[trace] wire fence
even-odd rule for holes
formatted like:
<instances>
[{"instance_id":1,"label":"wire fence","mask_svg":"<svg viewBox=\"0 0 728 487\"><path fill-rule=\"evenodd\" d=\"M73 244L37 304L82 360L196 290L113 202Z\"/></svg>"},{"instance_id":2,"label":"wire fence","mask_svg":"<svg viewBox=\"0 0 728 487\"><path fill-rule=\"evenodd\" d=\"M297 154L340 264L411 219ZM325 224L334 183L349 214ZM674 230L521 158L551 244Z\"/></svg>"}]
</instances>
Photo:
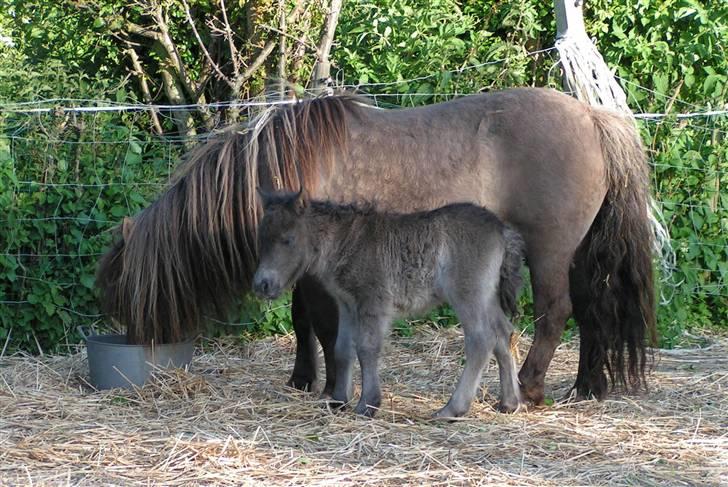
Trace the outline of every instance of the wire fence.
<instances>
[{"instance_id":1,"label":"wire fence","mask_svg":"<svg viewBox=\"0 0 728 487\"><path fill-rule=\"evenodd\" d=\"M0 305L16 308L16 316L56 317L69 326L101 319L95 307L92 272L103 248L111 241L111 231L125 215L134 215L166 187L180 157L195 144L203 143L225 120L219 116L213 126L203 123L184 134L154 135L139 128L149 126L149 113L171 117L175 112L196 110L208 113L253 109L297 101L293 100L254 100L178 106L116 103L104 100L59 98L0 105L0 206L6 209L0 216L0 277L13 285L0 287ZM675 100L685 111L673 113L636 113L651 159L656 201L671 233L673 247L677 252L676 269L680 270L667 298L679 292L728 298L728 257L726 229L728 225L728 200L725 157L728 111ZM364 93L375 106L392 106L381 99L424 96L416 93ZM362 90L391 87L430 78L426 76L410 80L342 86ZM669 133L672 146L657 143L660 135ZM455 93L439 93L440 98L468 95ZM470 66L452 72L459 73L482 66ZM550 48L533 54L550 53Z\"/></svg>"}]
</instances>

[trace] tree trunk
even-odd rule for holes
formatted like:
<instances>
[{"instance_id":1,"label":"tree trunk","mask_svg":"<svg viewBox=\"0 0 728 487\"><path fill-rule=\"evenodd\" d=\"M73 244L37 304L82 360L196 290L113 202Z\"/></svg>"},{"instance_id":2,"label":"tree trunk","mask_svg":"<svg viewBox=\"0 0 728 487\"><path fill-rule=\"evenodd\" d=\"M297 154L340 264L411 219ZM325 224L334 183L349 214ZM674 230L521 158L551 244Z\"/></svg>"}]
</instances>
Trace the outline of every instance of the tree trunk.
<instances>
[{"instance_id":1,"label":"tree trunk","mask_svg":"<svg viewBox=\"0 0 728 487\"><path fill-rule=\"evenodd\" d=\"M314 67L312 76L313 88L315 92L320 93L324 92L328 87L330 83L330 62L329 57L339 16L342 6L343 0L331 0L330 8L327 13L321 37L318 46L317 59Z\"/></svg>"}]
</instances>

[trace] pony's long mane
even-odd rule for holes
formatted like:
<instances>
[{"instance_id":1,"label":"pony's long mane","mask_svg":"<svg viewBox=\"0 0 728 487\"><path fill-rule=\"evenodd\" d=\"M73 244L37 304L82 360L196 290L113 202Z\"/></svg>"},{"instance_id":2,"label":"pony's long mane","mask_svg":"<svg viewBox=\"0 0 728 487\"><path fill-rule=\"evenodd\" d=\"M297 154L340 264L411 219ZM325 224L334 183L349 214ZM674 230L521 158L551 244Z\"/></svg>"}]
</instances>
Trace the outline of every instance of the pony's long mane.
<instances>
[{"instance_id":1,"label":"pony's long mane","mask_svg":"<svg viewBox=\"0 0 728 487\"><path fill-rule=\"evenodd\" d=\"M352 97L324 97L269 108L247 125L234 127L215 136L192 152L178 170L169 188L153 203L134 218L133 226L124 239L116 242L100 261L97 276L103 311L127 326L128 343L161 343L177 341L193 334L207 316L225 316L233 303L247 291L257 263L256 230L261 211L255 189L260 186L281 189L303 189L306 193L317 186L320 174L331 169L337 154L345 149L348 137L347 116L357 112L359 101Z\"/></svg>"}]
</instances>

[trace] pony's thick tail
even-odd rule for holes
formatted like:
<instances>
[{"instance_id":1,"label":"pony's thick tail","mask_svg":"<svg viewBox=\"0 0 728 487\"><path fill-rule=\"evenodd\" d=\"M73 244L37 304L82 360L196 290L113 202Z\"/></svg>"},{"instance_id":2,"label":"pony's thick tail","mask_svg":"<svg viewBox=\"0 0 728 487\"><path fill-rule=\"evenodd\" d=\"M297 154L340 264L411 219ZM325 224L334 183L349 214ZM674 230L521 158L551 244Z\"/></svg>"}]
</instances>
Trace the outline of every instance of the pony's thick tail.
<instances>
[{"instance_id":1,"label":"pony's thick tail","mask_svg":"<svg viewBox=\"0 0 728 487\"><path fill-rule=\"evenodd\" d=\"M508 225L504 225L504 229L505 251L500 270L500 274L499 289L501 306L504 312L512 316L517 313L517 302L518 294L522 285L522 267L525 244L523 239L517 231Z\"/></svg>"},{"instance_id":2,"label":"pony's thick tail","mask_svg":"<svg viewBox=\"0 0 728 487\"><path fill-rule=\"evenodd\" d=\"M575 316L580 326L581 342L579 372L576 385L577 393L585 397L592 395L602 399L607 391L605 368L613 385L621 384L630 389L636 389L645 384L645 370L648 360L646 345L647 337L656 342L655 307L652 256L654 237L649 217L649 189L648 168L642 144L632 119L601 109L591 108L591 116L599 138L605 162L608 189L602 206L576 256L572 273L571 292Z\"/></svg>"}]
</instances>

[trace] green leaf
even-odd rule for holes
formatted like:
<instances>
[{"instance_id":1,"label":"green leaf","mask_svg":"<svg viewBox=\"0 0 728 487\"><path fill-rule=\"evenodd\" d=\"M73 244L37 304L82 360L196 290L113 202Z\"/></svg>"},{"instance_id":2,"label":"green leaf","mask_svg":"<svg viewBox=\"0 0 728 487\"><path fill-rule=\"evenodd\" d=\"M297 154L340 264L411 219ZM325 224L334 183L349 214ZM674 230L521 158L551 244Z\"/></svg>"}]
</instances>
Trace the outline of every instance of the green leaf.
<instances>
[{"instance_id":1,"label":"green leaf","mask_svg":"<svg viewBox=\"0 0 728 487\"><path fill-rule=\"evenodd\" d=\"M86 275L81 275L79 279L80 283L85 287L89 289L94 289L95 285L95 279L93 275L84 274Z\"/></svg>"}]
</instances>

